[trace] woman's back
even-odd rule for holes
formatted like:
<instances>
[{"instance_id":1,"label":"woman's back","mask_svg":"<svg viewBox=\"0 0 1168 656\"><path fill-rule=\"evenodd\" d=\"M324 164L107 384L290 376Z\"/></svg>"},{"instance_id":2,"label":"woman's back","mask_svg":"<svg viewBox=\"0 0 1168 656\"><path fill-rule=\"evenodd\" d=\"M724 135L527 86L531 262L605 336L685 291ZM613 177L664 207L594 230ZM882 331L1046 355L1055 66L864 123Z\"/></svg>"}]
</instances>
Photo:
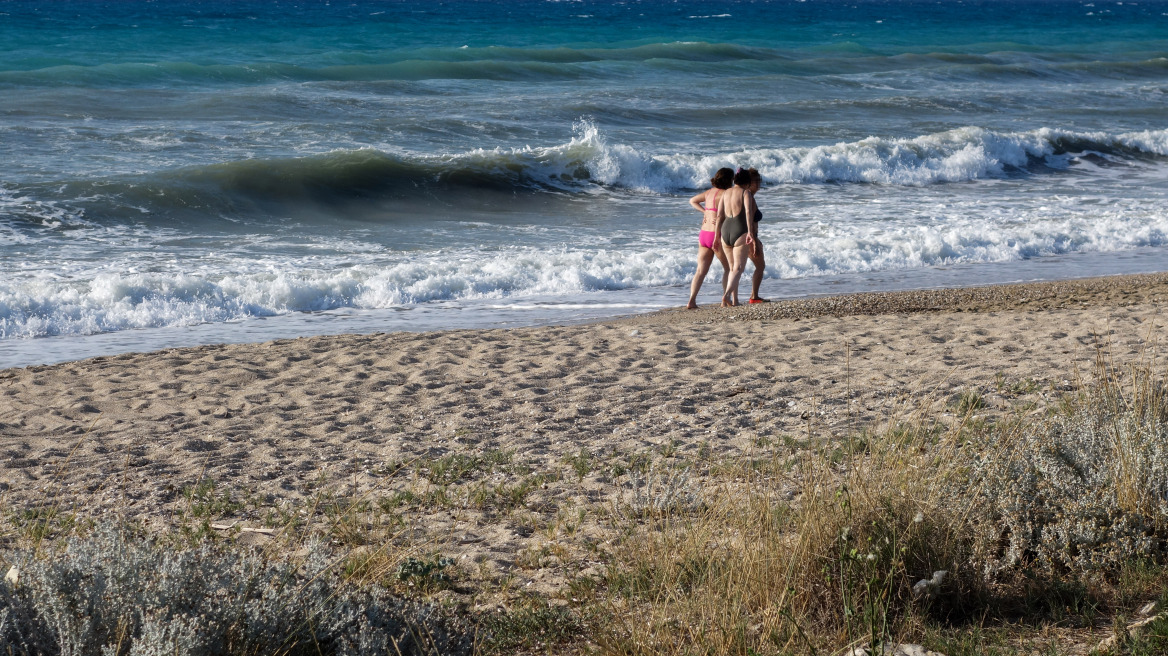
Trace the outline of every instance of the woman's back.
<instances>
[{"instance_id":1,"label":"woman's back","mask_svg":"<svg viewBox=\"0 0 1168 656\"><path fill-rule=\"evenodd\" d=\"M724 216L729 217L736 217L744 213L746 206L746 190L742 187L736 186L724 192L721 205Z\"/></svg>"}]
</instances>

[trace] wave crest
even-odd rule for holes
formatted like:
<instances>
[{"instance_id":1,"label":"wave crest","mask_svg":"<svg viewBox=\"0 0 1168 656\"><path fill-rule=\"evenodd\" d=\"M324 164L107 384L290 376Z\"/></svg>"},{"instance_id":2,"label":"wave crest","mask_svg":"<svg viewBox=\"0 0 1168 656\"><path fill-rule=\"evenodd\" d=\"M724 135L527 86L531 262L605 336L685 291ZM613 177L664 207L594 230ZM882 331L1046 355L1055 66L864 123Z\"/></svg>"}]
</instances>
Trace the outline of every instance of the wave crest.
<instances>
[{"instance_id":1,"label":"wave crest","mask_svg":"<svg viewBox=\"0 0 1168 656\"><path fill-rule=\"evenodd\" d=\"M706 156L634 157L626 149L614 148L601 159L607 164L604 175L598 177L610 184L651 191L669 191L700 188L706 176L719 166L758 168L765 182L775 184L856 183L914 186L1006 177L1056 169L1066 169L1078 163L1084 155L1101 157L1111 161L1126 161L1168 156L1168 130L1117 134L1075 132L1046 128L1025 132L997 132L976 127L969 127L907 139L871 137L859 141L800 148L743 150L716 157ZM614 164L620 169L616 174L611 170Z\"/></svg>"}]
</instances>

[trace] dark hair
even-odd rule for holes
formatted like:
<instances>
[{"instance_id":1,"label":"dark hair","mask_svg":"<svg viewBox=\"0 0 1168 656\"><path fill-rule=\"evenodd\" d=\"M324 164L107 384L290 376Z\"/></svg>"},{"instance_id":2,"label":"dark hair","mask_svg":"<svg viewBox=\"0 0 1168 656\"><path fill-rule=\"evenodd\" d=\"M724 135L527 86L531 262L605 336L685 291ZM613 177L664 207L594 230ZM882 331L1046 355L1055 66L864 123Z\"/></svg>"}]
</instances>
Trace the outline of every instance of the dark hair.
<instances>
[{"instance_id":1,"label":"dark hair","mask_svg":"<svg viewBox=\"0 0 1168 656\"><path fill-rule=\"evenodd\" d=\"M739 169L734 175L733 181L735 185L746 187L750 185L753 180L749 171L745 169Z\"/></svg>"},{"instance_id":2,"label":"dark hair","mask_svg":"<svg viewBox=\"0 0 1168 656\"><path fill-rule=\"evenodd\" d=\"M733 178L735 173L732 169L723 167L719 169L710 181L713 187L724 190L730 188L733 183Z\"/></svg>"},{"instance_id":3,"label":"dark hair","mask_svg":"<svg viewBox=\"0 0 1168 656\"><path fill-rule=\"evenodd\" d=\"M761 186L762 177L756 168L751 168L747 170L750 175L752 182L758 182Z\"/></svg>"}]
</instances>

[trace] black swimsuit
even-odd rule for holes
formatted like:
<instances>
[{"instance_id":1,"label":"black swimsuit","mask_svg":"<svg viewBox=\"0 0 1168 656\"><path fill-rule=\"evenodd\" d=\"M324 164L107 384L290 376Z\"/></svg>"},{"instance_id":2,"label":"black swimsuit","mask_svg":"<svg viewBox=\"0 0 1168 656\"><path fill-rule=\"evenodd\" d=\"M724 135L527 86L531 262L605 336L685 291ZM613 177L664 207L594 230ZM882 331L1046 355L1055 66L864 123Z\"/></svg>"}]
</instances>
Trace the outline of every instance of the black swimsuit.
<instances>
[{"instance_id":1,"label":"black swimsuit","mask_svg":"<svg viewBox=\"0 0 1168 656\"><path fill-rule=\"evenodd\" d=\"M748 233L748 228L746 219L745 206L740 213L734 216L728 216L723 222L721 234L724 244L728 246L733 246L742 235Z\"/></svg>"}]
</instances>

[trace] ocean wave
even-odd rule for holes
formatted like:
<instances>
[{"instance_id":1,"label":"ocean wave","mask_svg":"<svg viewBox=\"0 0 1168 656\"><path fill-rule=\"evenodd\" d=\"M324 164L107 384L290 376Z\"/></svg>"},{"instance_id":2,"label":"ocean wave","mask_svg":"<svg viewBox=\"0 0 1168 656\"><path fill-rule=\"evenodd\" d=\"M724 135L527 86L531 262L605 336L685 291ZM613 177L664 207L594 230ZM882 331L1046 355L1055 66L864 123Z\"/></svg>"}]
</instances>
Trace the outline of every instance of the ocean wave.
<instances>
[{"instance_id":1,"label":"ocean wave","mask_svg":"<svg viewBox=\"0 0 1168 656\"><path fill-rule=\"evenodd\" d=\"M154 215L205 221L220 217L230 220L243 217L330 216L343 209L358 214L362 205L385 217L443 205L476 207L493 194L507 198L540 192L577 193L597 188L591 170L604 145L594 125L582 123L575 138L557 146L481 149L446 155L392 153L374 149L344 150L297 158L253 159L174 169L151 174L24 185L0 194L0 225L7 217L46 227L94 221L143 221Z\"/></svg>"},{"instance_id":2,"label":"ocean wave","mask_svg":"<svg viewBox=\"0 0 1168 656\"><path fill-rule=\"evenodd\" d=\"M194 213L202 217L254 215L265 216L346 210L365 204L387 217L386 206L412 212L430 202L470 208L487 202L493 194L517 199L541 193L574 194L625 192L674 195L705 187L711 173L722 166L758 168L766 184L860 184L923 186L1073 170L1084 160L1131 164L1153 162L1168 156L1168 129L1124 133L1080 132L1047 128L1022 132L999 132L972 126L913 138L870 137L862 140L810 147L708 150L698 154L651 154L626 144L610 143L593 121L581 120L569 142L545 147L476 149L448 155L390 153L372 148L285 159L249 160L178 169L129 178L86 180L10 192L7 204L42 224L99 216L140 218L151 213Z\"/></svg>"},{"instance_id":3,"label":"ocean wave","mask_svg":"<svg viewBox=\"0 0 1168 656\"><path fill-rule=\"evenodd\" d=\"M610 143L595 123L584 119L574 126L575 136L567 143L546 147L476 149L455 155L393 155L371 149L284 160L252 160L176 171L162 176L181 184L215 187L254 196L281 196L318 193L339 196L367 193L416 195L418 189L427 187L572 192L600 186L653 193L669 193L703 188L711 172L722 166L756 167L767 183L866 183L915 186L991 178L1070 167L1085 153L1128 162L1168 156L1168 129L1124 133L1080 132L1046 128L1023 132L998 132L972 126L913 138L870 137L859 141L800 148L726 150L721 153L655 155L626 144Z\"/></svg>"},{"instance_id":4,"label":"ocean wave","mask_svg":"<svg viewBox=\"0 0 1168 656\"><path fill-rule=\"evenodd\" d=\"M806 148L745 152L735 158L737 165L758 167L765 180L783 183L865 183L914 186L1006 177L1054 169L1067 169L1078 163L1080 155L1094 155L1126 162L1165 154L1163 146L1168 130L1115 134L1071 131L1046 128L1023 132L998 132L975 127L969 127L908 139L870 137L861 141Z\"/></svg>"},{"instance_id":5,"label":"ocean wave","mask_svg":"<svg viewBox=\"0 0 1168 656\"><path fill-rule=\"evenodd\" d=\"M857 183L914 186L998 178L1073 167L1082 155L1093 155L1118 161L1133 161L1164 156L1168 130L1116 134L1071 131L1046 128L1023 132L997 132L973 126L912 138L871 137L858 141L802 148L746 149L715 155L644 156L630 147L603 145L591 164L592 178L607 185L654 192L670 192L703 187L705 178L719 166L758 168L766 184Z\"/></svg>"}]
</instances>

